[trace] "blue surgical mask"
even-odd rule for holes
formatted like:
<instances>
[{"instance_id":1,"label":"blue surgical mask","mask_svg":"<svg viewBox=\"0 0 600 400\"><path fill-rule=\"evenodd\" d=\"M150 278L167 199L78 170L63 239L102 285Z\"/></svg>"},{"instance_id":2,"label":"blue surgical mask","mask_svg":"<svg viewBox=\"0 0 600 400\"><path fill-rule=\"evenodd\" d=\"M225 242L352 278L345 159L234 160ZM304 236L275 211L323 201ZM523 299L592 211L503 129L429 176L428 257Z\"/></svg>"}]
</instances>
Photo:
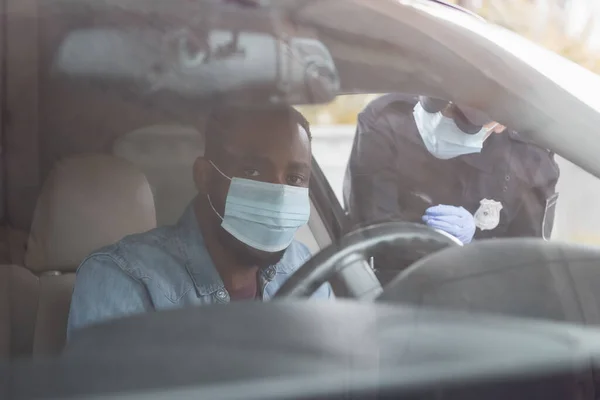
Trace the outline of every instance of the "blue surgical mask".
<instances>
[{"instance_id":1,"label":"blue surgical mask","mask_svg":"<svg viewBox=\"0 0 600 400\"><path fill-rule=\"evenodd\" d=\"M208 200L213 210L222 220L221 226L238 240L256 249L268 252L277 252L285 249L291 244L298 229L307 223L310 215L310 204L308 188L269 183L235 177L231 178L223 173L211 160L211 165L224 177L231 181L226 200L224 215L220 215L214 207L209 195L207 193Z\"/></svg>"},{"instance_id":2,"label":"blue surgical mask","mask_svg":"<svg viewBox=\"0 0 600 400\"><path fill-rule=\"evenodd\" d=\"M414 118L420 135L428 151L435 157L441 159L451 159L463 155L481 152L484 142L495 127L487 128L482 128L477 134L467 134L460 130L451 118L443 116L441 112L433 113L428 113L418 102L413 112Z\"/></svg>"}]
</instances>

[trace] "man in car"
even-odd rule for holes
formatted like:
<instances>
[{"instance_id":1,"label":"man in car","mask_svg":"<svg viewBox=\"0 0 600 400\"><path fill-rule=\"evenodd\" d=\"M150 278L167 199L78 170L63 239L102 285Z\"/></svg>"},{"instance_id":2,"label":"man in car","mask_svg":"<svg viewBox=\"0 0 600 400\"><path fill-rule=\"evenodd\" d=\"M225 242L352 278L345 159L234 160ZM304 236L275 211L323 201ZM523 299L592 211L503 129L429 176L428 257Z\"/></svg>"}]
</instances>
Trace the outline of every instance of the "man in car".
<instances>
[{"instance_id":1,"label":"man in car","mask_svg":"<svg viewBox=\"0 0 600 400\"><path fill-rule=\"evenodd\" d=\"M355 224L363 224L394 219L423 223L453 235L465 244L475 239L526 236L549 238L552 230L556 203L558 195L555 191L559 170L552 153L528 141L517 133L495 122L480 111L466 107L458 107L450 102L430 98L389 93L373 101L361 112L344 184L344 194L346 205Z\"/></svg>"},{"instance_id":2,"label":"man in car","mask_svg":"<svg viewBox=\"0 0 600 400\"><path fill-rule=\"evenodd\" d=\"M308 221L310 210L308 189L311 172L311 137L308 123L300 113L291 108L272 110L241 110L221 109L211 114L207 126L205 155L196 160L193 173L198 195L175 226L158 228L148 232L127 237L115 244L95 252L84 260L77 271L68 324L68 335L76 329L101 321L143 312L194 305L221 303L237 300L269 300L286 279L312 256L304 245L294 240L295 231ZM312 297L333 298L330 286L326 283Z\"/></svg>"}]
</instances>

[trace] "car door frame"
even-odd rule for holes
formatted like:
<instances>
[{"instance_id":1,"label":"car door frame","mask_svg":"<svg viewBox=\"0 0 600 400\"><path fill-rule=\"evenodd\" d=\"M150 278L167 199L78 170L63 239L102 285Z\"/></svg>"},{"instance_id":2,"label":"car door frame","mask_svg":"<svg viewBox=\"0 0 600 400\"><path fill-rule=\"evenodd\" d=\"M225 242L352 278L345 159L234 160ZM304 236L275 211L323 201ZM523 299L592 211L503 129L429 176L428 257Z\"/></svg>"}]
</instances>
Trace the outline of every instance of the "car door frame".
<instances>
[{"instance_id":1,"label":"car door frame","mask_svg":"<svg viewBox=\"0 0 600 400\"><path fill-rule=\"evenodd\" d=\"M348 218L347 214L338 200L334 191L317 161L313 155L312 160L312 173L310 183L310 197L316 209L323 224L327 230L333 244L342 237L348 227Z\"/></svg>"}]
</instances>

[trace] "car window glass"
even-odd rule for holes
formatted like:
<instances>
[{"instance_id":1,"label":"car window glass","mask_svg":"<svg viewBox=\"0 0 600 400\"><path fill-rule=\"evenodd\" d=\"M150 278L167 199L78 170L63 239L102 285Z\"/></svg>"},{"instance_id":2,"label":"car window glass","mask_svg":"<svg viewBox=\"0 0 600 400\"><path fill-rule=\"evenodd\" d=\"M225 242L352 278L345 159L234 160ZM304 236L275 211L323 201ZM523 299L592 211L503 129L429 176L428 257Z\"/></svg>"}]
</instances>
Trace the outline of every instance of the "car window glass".
<instances>
[{"instance_id":1,"label":"car window glass","mask_svg":"<svg viewBox=\"0 0 600 400\"><path fill-rule=\"evenodd\" d=\"M225 190L203 219L184 214L203 185L194 180L193 163L203 154L207 117L227 101L238 100L237 109L254 112L293 104L310 122L313 156L318 168L313 168L308 191L289 190L289 179L279 186L303 199L301 212L273 210L279 203L259 192L259 206L269 205L248 218L249 198L231 196L251 227L242 235L248 243L259 237L276 243L283 235L276 229L301 225L292 237L305 246L282 271L289 276L315 254L331 245L334 252L345 234L364 225L395 221L425 224L466 244L488 239L530 237L600 245L600 180L543 146L565 149L564 156L592 171L600 172L600 144L595 131L600 125L597 91L600 56L593 57L564 41L562 58L523 38L550 41L556 36L528 29L541 26L526 17L514 33L484 21L429 1L216 1L208 0L167 2L80 0L0 0L6 10L0 45L0 117L3 161L0 182L0 217L11 232L0 247L8 263L32 268L31 254L69 256L39 263L34 276L73 274L88 255L127 236L159 228L159 232L170 232L148 246L149 252L171 243L171 255L139 263L144 280L147 266L160 266L185 275L191 266L167 227L183 222L214 222L209 231L223 233L228 194ZM189 295L195 302L202 290L196 281L162 282L152 277L147 284L156 284L158 297L168 307ZM266 124L255 130L271 135L263 141L249 140L239 148L267 147L286 135ZM53 170L73 164L66 179L52 182ZM131 169L120 164L123 158L144 174L131 184ZM216 163L231 177L232 157ZM427 103L418 97L425 92L442 96ZM439 110L460 110L460 122ZM504 129L486 116L519 126ZM273 152L276 158L294 146L281 145ZM262 249L288 249L272 243L258 243ZM492 1L456 1L484 13L473 4ZM269 227L269 235L254 235L256 227ZM250 137L248 124L242 126L240 137ZM310 152L304 152L302 165L310 164ZM231 184L211 168L218 182ZM462 102L481 109L463 110ZM254 165L243 168L253 178ZM209 295L227 294L205 288ZM206 203L208 190L197 197ZM139 253L130 266L147 255ZM86 171L77 162L88 160ZM289 170L279 176L293 177Z\"/></svg>"},{"instance_id":2,"label":"car window glass","mask_svg":"<svg viewBox=\"0 0 600 400\"><path fill-rule=\"evenodd\" d=\"M592 175L558 155L554 155L555 164L560 177L556 181L555 189L545 197L541 196L537 206L544 209L539 218L530 224L538 225L537 231L540 235L544 235L544 225L552 222L552 229L546 229L551 239L590 244L600 244L600 235L596 233L596 228L600 223L600 213L596 213L593 204L600 196L600 182ZM298 107L311 119L314 138L313 147L314 157L319 164L340 205L348 211L347 197L349 193L344 194L345 180L349 178L348 163L356 137L358 115L374 100L383 95L373 94L371 95L354 95L340 96L331 104L322 106ZM540 174L544 173L540 166L533 163L528 170L516 172L519 176L515 178L509 173L497 178L497 184L503 189L511 185L510 179L544 179ZM433 175L427 175L426 182L442 187L447 183ZM408 175L416 174L422 165L409 165ZM546 150L529 154L531 160L537 160ZM388 197L393 197L392 201L397 201L397 192L387 192ZM487 205L490 213L494 213L494 202ZM374 170L370 170L371 178L375 178L379 173ZM471 211L472 215L484 207L480 205ZM508 166L516 166L517 160L508 161ZM554 209L553 222L548 219ZM500 208L500 219L505 216ZM514 235L519 236L520 232L516 231ZM491 176L493 167L489 167Z\"/></svg>"},{"instance_id":3,"label":"car window glass","mask_svg":"<svg viewBox=\"0 0 600 400\"><path fill-rule=\"evenodd\" d=\"M344 208L343 193L343 183L355 133L358 113L372 100L378 97L378 94L366 95L348 95L338 96L335 101L327 105L307 106L296 107L308 118L312 125L313 141L313 155L321 168L340 205Z\"/></svg>"}]
</instances>

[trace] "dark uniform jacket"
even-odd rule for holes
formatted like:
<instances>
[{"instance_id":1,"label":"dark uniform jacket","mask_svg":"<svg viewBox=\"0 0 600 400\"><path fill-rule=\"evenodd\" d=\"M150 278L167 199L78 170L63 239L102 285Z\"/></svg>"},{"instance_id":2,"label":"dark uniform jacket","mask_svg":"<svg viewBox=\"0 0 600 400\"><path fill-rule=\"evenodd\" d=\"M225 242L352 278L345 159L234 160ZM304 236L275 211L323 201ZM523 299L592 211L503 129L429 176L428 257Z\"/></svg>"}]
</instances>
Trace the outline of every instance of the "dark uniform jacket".
<instances>
[{"instance_id":1,"label":"dark uniform jacket","mask_svg":"<svg viewBox=\"0 0 600 400\"><path fill-rule=\"evenodd\" d=\"M344 183L345 204L355 225L396 219L419 222L427 207L439 204L462 206L475 216L477 227L475 238L530 236L549 238L553 224L557 194L555 188L559 175L559 169L551 152L526 141L514 131L492 134L484 143L481 153L461 156L447 160L437 159L428 152L418 132L413 115L413 110L418 100L414 97L400 94L389 94L372 101L359 116L357 130Z\"/></svg>"}]
</instances>

